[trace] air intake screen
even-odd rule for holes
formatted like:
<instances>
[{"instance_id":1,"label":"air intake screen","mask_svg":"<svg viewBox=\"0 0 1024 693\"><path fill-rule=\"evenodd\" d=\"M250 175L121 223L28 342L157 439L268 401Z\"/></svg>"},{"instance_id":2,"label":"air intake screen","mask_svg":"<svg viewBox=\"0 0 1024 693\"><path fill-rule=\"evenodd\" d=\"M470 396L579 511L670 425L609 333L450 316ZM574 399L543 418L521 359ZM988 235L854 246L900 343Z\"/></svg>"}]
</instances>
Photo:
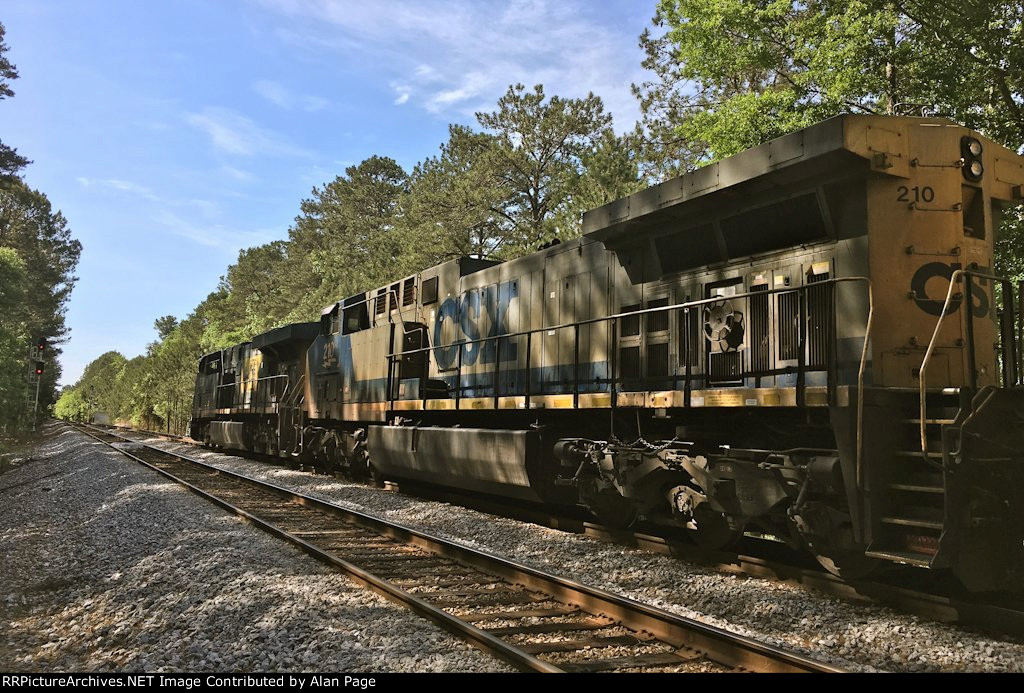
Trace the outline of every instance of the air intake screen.
<instances>
[{"instance_id":1,"label":"air intake screen","mask_svg":"<svg viewBox=\"0 0 1024 693\"><path fill-rule=\"evenodd\" d=\"M624 379L635 379L640 377L640 347L625 347L620 349L620 377Z\"/></svg>"},{"instance_id":2,"label":"air intake screen","mask_svg":"<svg viewBox=\"0 0 1024 693\"><path fill-rule=\"evenodd\" d=\"M799 352L799 296L796 292L778 294L779 360L797 360Z\"/></svg>"},{"instance_id":3,"label":"air intake screen","mask_svg":"<svg viewBox=\"0 0 1024 693\"><path fill-rule=\"evenodd\" d=\"M769 370L771 365L770 350L769 305L768 284L763 284L751 287L753 292L757 292L749 298L750 314L749 318L750 334L751 369L755 372L764 372Z\"/></svg>"},{"instance_id":4,"label":"air intake screen","mask_svg":"<svg viewBox=\"0 0 1024 693\"><path fill-rule=\"evenodd\" d=\"M669 311L661 311L659 312L646 314L646 329L647 333L655 333L669 330ZM669 305L669 298L650 300L647 304L647 309L659 308L664 307Z\"/></svg>"},{"instance_id":5,"label":"air intake screen","mask_svg":"<svg viewBox=\"0 0 1024 693\"><path fill-rule=\"evenodd\" d=\"M640 334L640 315L627 315L621 318L620 337L636 336ZM640 303L635 305L623 306L620 312L625 313L632 313L641 309Z\"/></svg>"},{"instance_id":6,"label":"air intake screen","mask_svg":"<svg viewBox=\"0 0 1024 693\"><path fill-rule=\"evenodd\" d=\"M668 343L661 343L647 345L647 373L648 377L661 377L669 375L669 347Z\"/></svg>"},{"instance_id":7,"label":"air intake screen","mask_svg":"<svg viewBox=\"0 0 1024 693\"><path fill-rule=\"evenodd\" d=\"M829 279L829 273L808 276L808 282L812 285L807 289L808 315L808 366L814 368L825 368L829 361L829 349L832 339L834 319L833 314L833 297L834 283L822 283Z\"/></svg>"}]
</instances>

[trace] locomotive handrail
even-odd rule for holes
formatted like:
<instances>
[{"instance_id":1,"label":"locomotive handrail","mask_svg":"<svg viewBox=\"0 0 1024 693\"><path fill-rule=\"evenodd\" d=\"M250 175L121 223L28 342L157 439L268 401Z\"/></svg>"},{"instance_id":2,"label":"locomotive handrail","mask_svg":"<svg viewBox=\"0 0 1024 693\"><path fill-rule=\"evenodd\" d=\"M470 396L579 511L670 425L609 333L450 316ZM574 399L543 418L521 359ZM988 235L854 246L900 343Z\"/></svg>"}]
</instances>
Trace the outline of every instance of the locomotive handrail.
<instances>
[{"instance_id":1,"label":"locomotive handrail","mask_svg":"<svg viewBox=\"0 0 1024 693\"><path fill-rule=\"evenodd\" d=\"M219 391L228 388L234 388L239 391L246 385L253 383L259 384L262 381L285 379L285 384L280 394L281 399L287 393L288 383L287 381L289 377L286 373L253 379L244 379L231 383L220 385L215 388L214 405L218 404L218 397ZM256 405L258 409L261 405L260 398L264 407L267 403L266 394L262 389L257 389L257 400ZM248 405L240 404L237 406L252 408L252 402ZM234 407L236 403L232 402L230 408ZM222 407L215 406L214 409ZM262 399L260 395L263 395Z\"/></svg>"},{"instance_id":2,"label":"locomotive handrail","mask_svg":"<svg viewBox=\"0 0 1024 693\"><path fill-rule=\"evenodd\" d=\"M591 318L574 322L488 336L470 340L461 340L447 346L462 345L469 345L545 332L587 325L629 317L694 307L717 302L725 298L736 299L780 293L800 292L808 289L830 284L853 282L865 282L870 288L871 282L870 278L859 276L838 277L803 286L772 289L734 294L729 296L719 296L676 304L644 309L595 318ZM397 357L420 352L432 351L442 347L435 345L402 352L390 352L387 357Z\"/></svg>"},{"instance_id":3,"label":"locomotive handrail","mask_svg":"<svg viewBox=\"0 0 1024 693\"><path fill-rule=\"evenodd\" d=\"M1011 281L1007 278L973 269L955 269L950 277L948 291L919 370L919 429L922 454L928 454L927 435L927 399L926 372L936 345L943 322L954 300L959 300L964 307L963 318L967 335L967 361L965 365L972 393L977 390L977 376L974 357L973 308L973 276L1001 284L1003 309L1000 316L1003 322L1000 328L1000 346L1002 350L1002 365L1004 386L1015 383L1017 378L1017 368L1016 341L1013 329L1013 290ZM953 292L959 279L967 276L962 294ZM1011 309L1007 310L1007 300Z\"/></svg>"},{"instance_id":4,"label":"locomotive handrail","mask_svg":"<svg viewBox=\"0 0 1024 693\"><path fill-rule=\"evenodd\" d=\"M578 347L579 327L609 321L614 326L622 318L698 307L720 301L725 297L717 296L668 306L662 306L550 326L497 335L492 335L472 340L461 340L452 344L458 347L456 368L440 372L456 371L459 382L455 394L457 404L461 394L462 352L465 345L482 344L494 340L502 340L525 336L527 340L526 362L528 371L531 355L531 341L534 334L572 328L574 332L574 406L578 406L579 387L578 380L579 360ZM873 284L870 278L863 276L837 277L797 287L786 287L734 294L726 298L741 299L752 297L795 292L801 293L815 287L845 283L863 282L867 286L868 308L864 337L857 375L857 417L855 474L857 487L861 488L863 452L863 391L869 345L874 317ZM401 352L391 352L387 355L389 366L389 382L387 396L392 408L395 400L394 389L391 385L391 372L398 358L418 353L428 353L441 347L434 345ZM530 394L529 385L530 376L528 372L525 386L525 396L528 407ZM611 375L613 398L615 377L614 371ZM495 378L495 401L498 397L497 378ZM498 354L500 358L500 341L498 341ZM500 363L496 360L496 374ZM611 355L613 359L616 350L612 349ZM801 366L799 370L806 370L806 366Z\"/></svg>"}]
</instances>

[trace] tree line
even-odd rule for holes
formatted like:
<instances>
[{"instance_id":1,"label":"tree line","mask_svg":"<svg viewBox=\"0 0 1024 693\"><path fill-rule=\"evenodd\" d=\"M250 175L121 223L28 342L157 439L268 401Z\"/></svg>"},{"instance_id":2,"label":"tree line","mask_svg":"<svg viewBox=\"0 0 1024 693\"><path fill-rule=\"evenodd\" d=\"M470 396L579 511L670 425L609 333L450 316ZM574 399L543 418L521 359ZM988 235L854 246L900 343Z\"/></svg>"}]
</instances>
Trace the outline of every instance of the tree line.
<instances>
[{"instance_id":1,"label":"tree line","mask_svg":"<svg viewBox=\"0 0 1024 693\"><path fill-rule=\"evenodd\" d=\"M29 386L29 347L39 337L47 341L43 355L44 365L39 388L39 407L44 412L55 400L55 384L60 377L59 344L67 339L68 332L64 318L71 291L77 279L74 274L81 251L81 244L73 238L66 219L54 209L44 193L30 188L20 175L31 162L13 147L0 140L0 434L7 435L26 428L31 411L26 402L34 395ZM16 67L6 56L5 27L0 23L0 101L14 96L12 82L19 77Z\"/></svg>"},{"instance_id":2,"label":"tree line","mask_svg":"<svg viewBox=\"0 0 1024 693\"><path fill-rule=\"evenodd\" d=\"M452 125L438 151L408 171L384 154L374 155L310 192L285 239L242 250L213 292L182 320L167 315L155 321L159 338L134 360L110 351L94 361L77 384L63 391L57 415L82 418L94 409L150 426L168 425L190 400L198 357L285 323L316 319L323 306L453 257L472 255L510 259L534 250L540 243L579 236L582 212L663 179L690 170L835 115L850 113L942 116L972 127L1016 150L1024 152L1024 5L1018 0L660 0L652 24L639 38L650 80L632 86L643 115L635 127L617 135L599 95L573 98L546 95L542 86L511 85L492 111L477 113L475 126ZM1007 218L997 244L997 272L1024 277L1024 223L1018 211Z\"/></svg>"}]
</instances>

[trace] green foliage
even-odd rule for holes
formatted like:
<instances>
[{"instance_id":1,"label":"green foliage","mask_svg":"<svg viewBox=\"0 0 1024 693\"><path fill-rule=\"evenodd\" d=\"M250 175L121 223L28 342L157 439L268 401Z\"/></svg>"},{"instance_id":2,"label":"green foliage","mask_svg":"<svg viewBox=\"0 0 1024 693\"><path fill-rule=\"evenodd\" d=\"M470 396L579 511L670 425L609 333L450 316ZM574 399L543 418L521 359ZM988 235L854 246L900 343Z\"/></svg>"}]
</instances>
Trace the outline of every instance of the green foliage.
<instances>
[{"instance_id":1,"label":"green foliage","mask_svg":"<svg viewBox=\"0 0 1024 693\"><path fill-rule=\"evenodd\" d=\"M92 412L91 408L80 387L68 387L63 390L54 406L54 415L58 418L66 420L81 422L87 422Z\"/></svg>"},{"instance_id":2,"label":"green foliage","mask_svg":"<svg viewBox=\"0 0 1024 693\"><path fill-rule=\"evenodd\" d=\"M17 333L24 342L10 346L4 357L18 360L24 365L28 341L37 336L45 337L50 345L46 358L48 364L42 377L40 392L40 408L45 410L54 400L55 385L60 375L58 342L67 337L64 316L70 293L77 278L73 275L81 252L81 244L72 237L66 221L60 212L54 212L46 196L30 188L17 178L0 182L0 245L16 253L24 269L20 285L20 299L6 311L0 319L11 334L11 325L18 325ZM12 411L6 414L8 421L17 418ZM24 366L16 370L20 375L25 373ZM15 408L24 412L23 402Z\"/></svg>"},{"instance_id":3,"label":"green foliage","mask_svg":"<svg viewBox=\"0 0 1024 693\"><path fill-rule=\"evenodd\" d=\"M650 175L672 173L727 156L840 113L936 114L981 130L1016 149L1024 143L1024 51L1021 39L1022 4L1017 0L969 0L958 2L869 0L793 2L786 0L660 0L654 22L665 31L656 36L647 30L640 40L646 52L645 64L657 78L633 88L642 106L649 141L645 151Z\"/></svg>"},{"instance_id":4,"label":"green foliage","mask_svg":"<svg viewBox=\"0 0 1024 693\"><path fill-rule=\"evenodd\" d=\"M462 256L499 257L504 254L509 240L506 230L510 222L506 214L506 206L513 193L489 152L499 146L494 136L475 132L464 126L451 125L449 129L449 141L442 146L440 155L428 158L417 166L411 175L409 192L403 200L400 227L405 234L406 245L416 250L418 265L426 266Z\"/></svg>"},{"instance_id":5,"label":"green foliage","mask_svg":"<svg viewBox=\"0 0 1024 693\"><path fill-rule=\"evenodd\" d=\"M636 192L642 185L638 155L641 132L636 131L618 137L609 129L602 132L593 144L581 154L582 174L571 194L568 204L558 213L562 218L557 224L568 231L567 236L580 235L582 213Z\"/></svg>"},{"instance_id":6,"label":"green foliage","mask_svg":"<svg viewBox=\"0 0 1024 693\"><path fill-rule=\"evenodd\" d=\"M175 330L178 325L177 317L176 319L173 315L168 315L159 318L154 321L154 326L161 340L165 338Z\"/></svg>"},{"instance_id":7,"label":"green foliage","mask_svg":"<svg viewBox=\"0 0 1024 693\"><path fill-rule=\"evenodd\" d=\"M0 100L10 97L15 95L9 83L18 77L17 69L4 55L9 47L4 43L5 29L2 23L0 23ZM11 178L31 162L24 157L18 154L16 150L0 141L0 179Z\"/></svg>"},{"instance_id":8,"label":"green foliage","mask_svg":"<svg viewBox=\"0 0 1024 693\"><path fill-rule=\"evenodd\" d=\"M542 85L536 85L530 92L521 84L515 84L499 99L497 111L475 114L479 123L493 138L482 156L505 184L510 195L499 211L509 223L506 232L510 237L505 245L516 254L528 252L547 239L571 237L578 234L578 228L559 228L556 222L563 207L568 204L583 175L583 159L611 127L611 115L606 113L601 99L590 92L584 99L563 99L555 95L546 101Z\"/></svg>"},{"instance_id":9,"label":"green foliage","mask_svg":"<svg viewBox=\"0 0 1024 693\"><path fill-rule=\"evenodd\" d=\"M388 281L404 273L409 259L395 229L400 202L408 187L408 175L392 158L373 156L357 165L348 167L345 173L323 187L313 189L312 197L302 201L301 212L291 232L291 246L295 246L304 260L297 269L304 275L289 283L282 288L296 303L299 314L311 317L319 314L319 308L340 298Z\"/></svg>"},{"instance_id":10,"label":"green foliage","mask_svg":"<svg viewBox=\"0 0 1024 693\"><path fill-rule=\"evenodd\" d=\"M27 280L26 265L13 248L0 247L0 429L5 429L15 424L25 411L24 403L27 392L25 355L29 337L25 330L25 322L22 308Z\"/></svg>"},{"instance_id":11,"label":"green foliage","mask_svg":"<svg viewBox=\"0 0 1024 693\"><path fill-rule=\"evenodd\" d=\"M0 431L8 430L26 421L28 413L27 400L28 350L30 339L44 337L51 346L43 356L48 363L40 382L39 403L43 410L54 401L55 384L60 375L58 342L66 336L64 313L71 290L76 280L74 273L81 251L80 243L72 238L64 217L53 209L45 195L28 187L16 174L30 162L9 146L0 142ZM0 23L0 100L13 96L12 81L18 77L17 68L6 58L5 27Z\"/></svg>"}]
</instances>

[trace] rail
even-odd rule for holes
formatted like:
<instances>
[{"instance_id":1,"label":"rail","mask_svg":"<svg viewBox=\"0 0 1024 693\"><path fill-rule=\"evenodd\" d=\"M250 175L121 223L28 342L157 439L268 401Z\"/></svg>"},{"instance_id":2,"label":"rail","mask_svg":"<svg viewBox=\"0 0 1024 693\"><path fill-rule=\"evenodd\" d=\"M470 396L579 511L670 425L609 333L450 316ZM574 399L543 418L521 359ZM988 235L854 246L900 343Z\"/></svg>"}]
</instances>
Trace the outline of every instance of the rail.
<instances>
[{"instance_id":1,"label":"rail","mask_svg":"<svg viewBox=\"0 0 1024 693\"><path fill-rule=\"evenodd\" d=\"M1024 330L1024 302L1022 302L1018 328L1015 330L1016 315L1014 307L1014 289L1010 279L974 269L957 269L951 275L946 297L919 369L919 430L922 455L928 454L927 428L927 369L933 355L945 317L955 310L952 304L963 305L962 315L965 353L964 366L971 395L977 392L978 386L974 324L974 277L993 282L993 302L996 296L995 285L999 284L1002 306L997 313L999 320L999 341L997 345L1000 364L1001 386L1008 387L1021 384L1022 365L1019 360L1021 354L1017 347L1018 336L1017 329ZM1018 290L1024 297L1024 282L1019 282ZM955 289L959 283L963 283L963 291L958 293Z\"/></svg>"},{"instance_id":2,"label":"rail","mask_svg":"<svg viewBox=\"0 0 1024 693\"><path fill-rule=\"evenodd\" d=\"M522 669L542 672L591 671L679 666L700 659L729 669L768 672L843 672L840 667L611 593L407 526L330 503L288 489L207 464L181 454L135 442L130 448L116 444L125 438L79 426L83 432L283 540L288 541L318 559L348 573L356 581L430 619L464 639ZM629 631L628 637L597 637L582 643L575 639L581 630L596 634L603 628L623 628ZM599 654L576 661L558 661L545 658L546 653L587 652L592 646ZM416 589L408 581L425 579L440 590ZM534 604L541 608L533 611L504 611L518 604ZM653 645L665 651L657 654L639 654ZM601 648L613 646L621 648L602 657ZM436 576L443 571L447 585Z\"/></svg>"}]
</instances>

